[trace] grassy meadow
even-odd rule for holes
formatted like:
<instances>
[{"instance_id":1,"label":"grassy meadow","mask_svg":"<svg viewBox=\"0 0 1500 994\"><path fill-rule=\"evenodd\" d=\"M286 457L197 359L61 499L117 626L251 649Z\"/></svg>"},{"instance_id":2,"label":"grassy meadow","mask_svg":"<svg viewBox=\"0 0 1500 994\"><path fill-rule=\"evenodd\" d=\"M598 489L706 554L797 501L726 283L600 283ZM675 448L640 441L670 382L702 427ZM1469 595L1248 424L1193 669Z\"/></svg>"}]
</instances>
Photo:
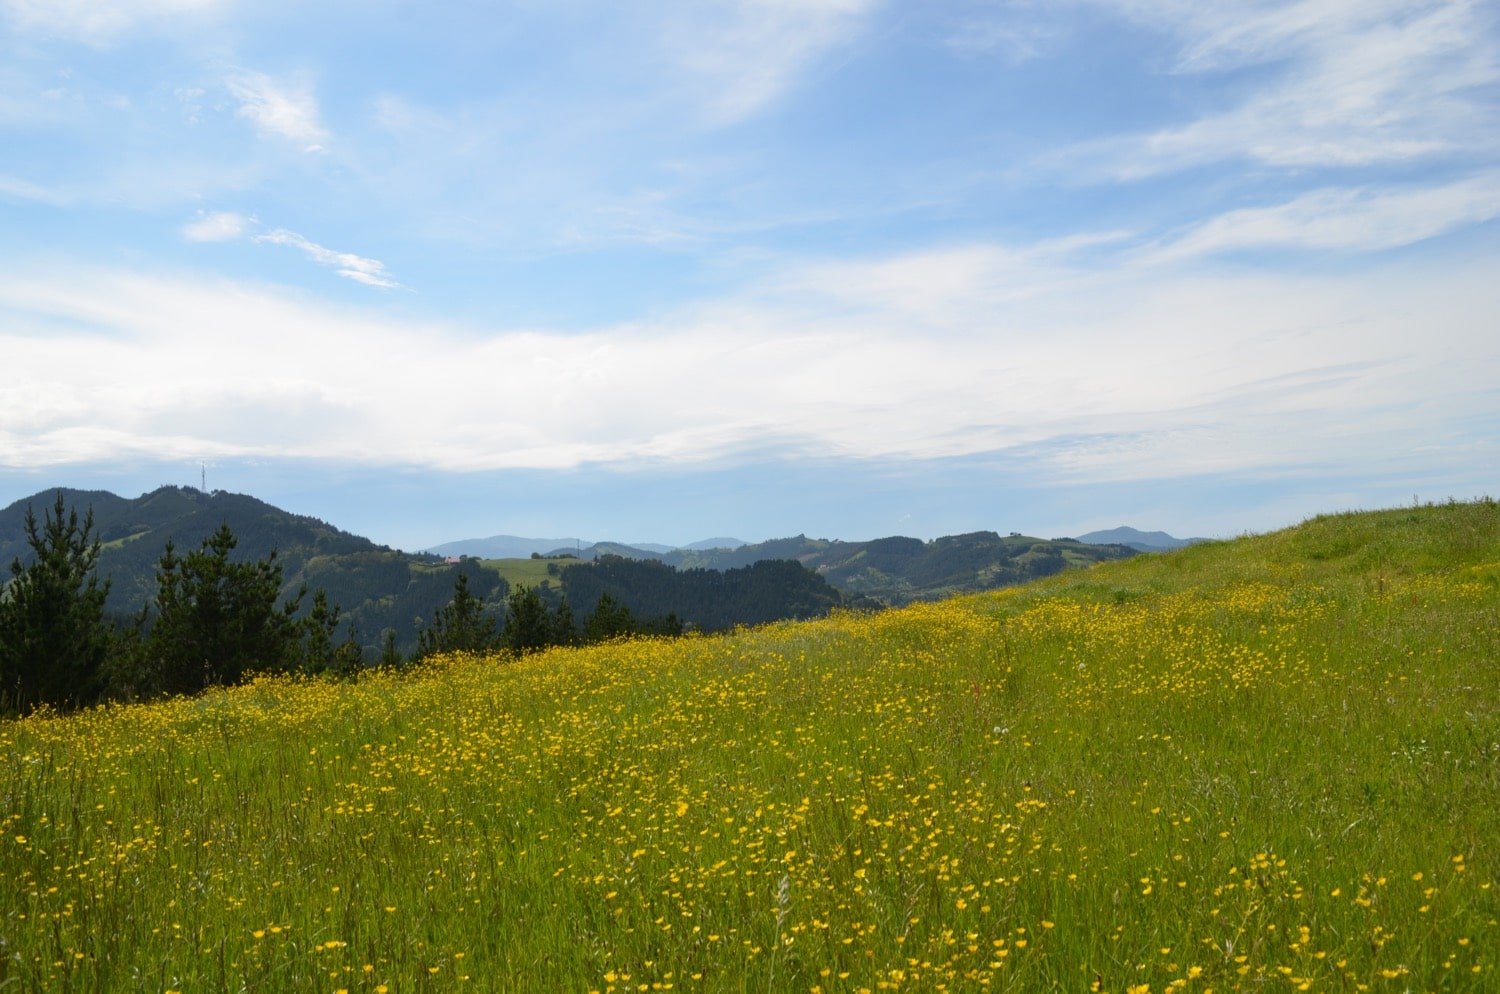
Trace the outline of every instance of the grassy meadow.
<instances>
[{"instance_id":1,"label":"grassy meadow","mask_svg":"<svg viewBox=\"0 0 1500 994\"><path fill-rule=\"evenodd\" d=\"M554 586L561 586L561 578L548 573L549 564L559 570L580 561L575 559L565 560L555 560L519 558L485 559L480 562L486 568L495 570L514 588L519 585L536 588L545 581Z\"/></svg>"},{"instance_id":2,"label":"grassy meadow","mask_svg":"<svg viewBox=\"0 0 1500 994\"><path fill-rule=\"evenodd\" d=\"M691 991L1500 991L1500 506L1486 502L1323 517L1292 530L1076 571L1030 586L902 609L673 641L642 640L512 659L454 658L349 684L273 679L193 698L0 723L0 991L614 992Z\"/></svg>"}]
</instances>

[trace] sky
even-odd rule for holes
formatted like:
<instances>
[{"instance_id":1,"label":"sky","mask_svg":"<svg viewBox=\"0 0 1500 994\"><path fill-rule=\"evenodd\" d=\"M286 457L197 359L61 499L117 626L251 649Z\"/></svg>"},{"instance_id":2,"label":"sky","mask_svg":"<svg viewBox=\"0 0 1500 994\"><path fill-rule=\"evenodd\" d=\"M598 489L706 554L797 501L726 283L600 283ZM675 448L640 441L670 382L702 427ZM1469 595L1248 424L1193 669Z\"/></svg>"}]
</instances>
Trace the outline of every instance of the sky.
<instances>
[{"instance_id":1,"label":"sky","mask_svg":"<svg viewBox=\"0 0 1500 994\"><path fill-rule=\"evenodd\" d=\"M1318 513L1500 493L1500 5L1488 0L732 0L434 2L409 0L0 0L0 506L57 485L137 494L167 483L242 491L403 549L492 534L685 543L712 536L924 537L984 529L1060 537L1118 525L1221 537L1282 527Z\"/></svg>"}]
</instances>

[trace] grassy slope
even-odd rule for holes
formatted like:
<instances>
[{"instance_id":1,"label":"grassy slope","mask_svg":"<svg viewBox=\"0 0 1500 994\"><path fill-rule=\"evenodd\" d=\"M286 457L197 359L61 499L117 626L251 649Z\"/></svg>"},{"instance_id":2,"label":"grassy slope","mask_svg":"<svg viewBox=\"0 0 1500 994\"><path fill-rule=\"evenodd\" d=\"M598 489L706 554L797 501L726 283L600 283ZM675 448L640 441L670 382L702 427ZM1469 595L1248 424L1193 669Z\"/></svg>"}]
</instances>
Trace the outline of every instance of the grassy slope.
<instances>
[{"instance_id":1,"label":"grassy slope","mask_svg":"<svg viewBox=\"0 0 1500 994\"><path fill-rule=\"evenodd\" d=\"M1500 509L1487 503L1321 518L1295 530L1070 573L1030 586L872 616L782 625L711 639L631 643L546 654L513 664L454 659L418 676L376 676L353 686L273 681L200 698L0 726L0 982L19 989L249 991L964 990L1238 990L1496 990L1500 941Z\"/></svg>"},{"instance_id":2,"label":"grassy slope","mask_svg":"<svg viewBox=\"0 0 1500 994\"><path fill-rule=\"evenodd\" d=\"M518 585L536 588L545 580L555 587L560 587L562 583L560 576L551 576L547 570L549 563L556 566L560 570L578 560L536 560L528 558L513 558L509 559L486 559L481 562L485 568L494 570L507 580L513 590Z\"/></svg>"}]
</instances>

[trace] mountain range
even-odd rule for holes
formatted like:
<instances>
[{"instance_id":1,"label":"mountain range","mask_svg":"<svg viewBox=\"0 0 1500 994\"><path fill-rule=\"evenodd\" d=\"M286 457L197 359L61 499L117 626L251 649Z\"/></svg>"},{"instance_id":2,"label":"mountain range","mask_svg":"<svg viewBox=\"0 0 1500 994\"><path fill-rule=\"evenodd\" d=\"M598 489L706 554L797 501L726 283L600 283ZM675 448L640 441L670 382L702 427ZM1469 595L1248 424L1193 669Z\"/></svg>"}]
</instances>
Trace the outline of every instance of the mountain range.
<instances>
[{"instance_id":1,"label":"mountain range","mask_svg":"<svg viewBox=\"0 0 1500 994\"><path fill-rule=\"evenodd\" d=\"M466 575L470 591L490 614L503 615L510 582L488 561L468 557L454 563L435 553L408 553L382 546L312 517L293 514L248 495L166 486L131 500L106 491L47 490L0 509L0 567L31 556L24 523L28 506L40 521L60 494L66 507L93 514L94 536L101 545L98 573L111 584L105 610L122 623L136 614L155 597L157 566L169 541L180 555L194 550L221 525L228 525L238 540L234 560L263 559L274 551L283 571L282 598L292 596L302 587L325 590L370 656L376 652L387 629L395 633L397 649L407 654L416 648L418 632L451 600L458 573ZM859 606L865 602L840 593L823 578L793 563L779 564L790 569L684 570L614 557L617 566L579 562L553 576L530 579L548 601L567 600L579 619L595 606L599 593L607 593L646 622L673 612L684 623L703 630L825 614L839 605ZM0 573L1 589L9 574Z\"/></svg>"},{"instance_id":2,"label":"mountain range","mask_svg":"<svg viewBox=\"0 0 1500 994\"><path fill-rule=\"evenodd\" d=\"M600 554L608 554L614 549L661 554L682 550L731 549L746 545L744 541L726 537L711 538L683 546L674 546L656 543L624 543L587 541L577 538L530 538L503 534L482 538L459 540L430 547L427 552L443 556L467 556L484 559L526 558L534 554L545 555L574 551L581 558L595 558ZM592 555L583 555L584 549L592 550Z\"/></svg>"},{"instance_id":3,"label":"mountain range","mask_svg":"<svg viewBox=\"0 0 1500 994\"><path fill-rule=\"evenodd\" d=\"M1118 543L1098 544L1069 538L1045 539L1013 533L1004 537L991 530L925 540L896 536L866 541L815 539L803 535L734 547L680 548L662 552L646 547L607 542L553 549L550 555L592 560L608 557L658 561L682 570L725 570L741 568L766 560L793 560L825 578L832 586L846 593L891 605L1011 585L1071 568L1131 556L1142 550Z\"/></svg>"},{"instance_id":4,"label":"mountain range","mask_svg":"<svg viewBox=\"0 0 1500 994\"><path fill-rule=\"evenodd\" d=\"M749 574L732 582L708 577L774 560L793 561L820 578L811 586L788 574L755 573L755 620L782 616L766 585L769 577L784 592L787 611L823 610L839 601L839 594L817 592L825 581L850 604L893 604L1015 584L1068 569L1190 543L1160 532L1148 533L1125 528L1072 538L1047 539L985 531L924 540L897 536L865 541L844 541L798 536L749 544L728 537L712 538L681 547L500 536L442 544L422 553L405 553L341 530L316 518L291 513L247 495L167 486L130 500L105 491L61 490L65 504L94 514L95 534L101 543L100 575L112 581L107 609L121 619L137 613L155 594L155 568L168 541L182 554L193 550L222 524L228 524L239 541L236 557L257 560L275 551L282 566L285 596L304 586L324 589L365 644L372 649L389 628L403 649L414 647L418 629L450 599L458 570L468 575L470 588L492 611L501 611L509 585L496 561L554 554L577 558L579 564L540 574L537 582L570 601L580 592L563 590L569 583L591 591L608 577L610 595L627 604L635 600L627 585L650 586L652 611L671 611L670 590L691 591L695 603L708 604L715 590L737 590L751 581ZM49 489L0 509L0 566L29 556L23 522L28 505L40 515L59 491ZM653 561L689 575L680 581L658 572L615 569L597 574L575 572L585 561L610 559ZM721 603L700 624L736 621Z\"/></svg>"}]
</instances>

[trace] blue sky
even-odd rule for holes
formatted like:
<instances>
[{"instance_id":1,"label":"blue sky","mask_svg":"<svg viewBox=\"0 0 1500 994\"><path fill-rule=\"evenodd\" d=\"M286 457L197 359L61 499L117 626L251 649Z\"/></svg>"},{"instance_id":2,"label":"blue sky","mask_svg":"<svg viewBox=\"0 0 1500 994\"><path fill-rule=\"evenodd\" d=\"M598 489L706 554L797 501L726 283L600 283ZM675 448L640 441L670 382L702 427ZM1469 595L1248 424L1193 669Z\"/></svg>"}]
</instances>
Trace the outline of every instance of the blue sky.
<instances>
[{"instance_id":1,"label":"blue sky","mask_svg":"<svg viewBox=\"0 0 1500 994\"><path fill-rule=\"evenodd\" d=\"M1119 524L1214 536L1278 527L1319 512L1500 491L1500 12L1494 3L1409 0L933 0L771 0L245 3L240 0L0 0L0 505L56 484L137 492L200 477L406 548L495 533L685 542L711 535L931 536L981 528L1061 536Z\"/></svg>"}]
</instances>

